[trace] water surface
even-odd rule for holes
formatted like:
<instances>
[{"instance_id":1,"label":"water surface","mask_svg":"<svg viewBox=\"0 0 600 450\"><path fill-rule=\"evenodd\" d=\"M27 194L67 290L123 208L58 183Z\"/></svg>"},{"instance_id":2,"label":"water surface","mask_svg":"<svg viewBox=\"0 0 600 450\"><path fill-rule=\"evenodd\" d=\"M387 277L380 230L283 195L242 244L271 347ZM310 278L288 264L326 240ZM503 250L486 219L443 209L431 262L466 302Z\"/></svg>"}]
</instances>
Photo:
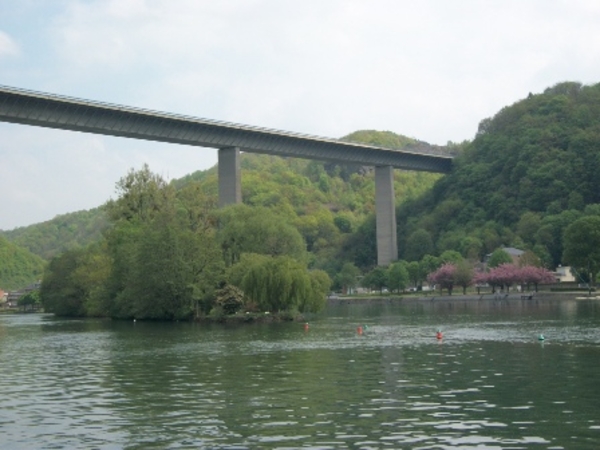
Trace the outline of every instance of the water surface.
<instances>
[{"instance_id":1,"label":"water surface","mask_svg":"<svg viewBox=\"0 0 600 450\"><path fill-rule=\"evenodd\" d=\"M50 315L0 315L0 448L21 449L96 448L100 449L141 448L302 448L335 449L347 448L484 449L600 449L600 304L596 301L554 300L543 301L424 301L420 303L340 305L310 320L308 332L300 323L265 324L228 327L180 323L155 323L57 319ZM438 327L445 337L439 342L434 336Z\"/></svg>"}]
</instances>

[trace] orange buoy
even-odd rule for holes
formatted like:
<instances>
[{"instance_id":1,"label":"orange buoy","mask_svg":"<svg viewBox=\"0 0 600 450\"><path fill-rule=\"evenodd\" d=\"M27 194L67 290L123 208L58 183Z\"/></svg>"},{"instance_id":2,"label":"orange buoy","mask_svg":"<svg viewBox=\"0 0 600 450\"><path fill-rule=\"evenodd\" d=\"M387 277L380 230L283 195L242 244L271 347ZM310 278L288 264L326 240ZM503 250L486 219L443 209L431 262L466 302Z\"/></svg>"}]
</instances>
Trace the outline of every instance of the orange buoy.
<instances>
[{"instance_id":1,"label":"orange buoy","mask_svg":"<svg viewBox=\"0 0 600 450\"><path fill-rule=\"evenodd\" d=\"M309 325L310 324L306 323L304 325L304 330L307 331L309 330Z\"/></svg>"},{"instance_id":2,"label":"orange buoy","mask_svg":"<svg viewBox=\"0 0 600 450\"><path fill-rule=\"evenodd\" d=\"M443 335L441 331L439 329L436 333L436 339L441 340L443 337Z\"/></svg>"},{"instance_id":3,"label":"orange buoy","mask_svg":"<svg viewBox=\"0 0 600 450\"><path fill-rule=\"evenodd\" d=\"M357 333L360 335L364 334L363 333L363 328L362 326L358 326L357 329Z\"/></svg>"}]
</instances>

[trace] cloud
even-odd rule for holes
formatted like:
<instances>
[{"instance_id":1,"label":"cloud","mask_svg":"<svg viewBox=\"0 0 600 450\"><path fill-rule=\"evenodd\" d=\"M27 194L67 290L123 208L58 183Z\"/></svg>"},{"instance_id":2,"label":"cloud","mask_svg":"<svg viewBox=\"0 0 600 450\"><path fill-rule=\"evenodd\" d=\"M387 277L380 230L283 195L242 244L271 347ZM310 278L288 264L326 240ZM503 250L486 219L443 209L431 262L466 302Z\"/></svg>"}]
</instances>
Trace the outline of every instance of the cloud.
<instances>
[{"instance_id":1,"label":"cloud","mask_svg":"<svg viewBox=\"0 0 600 450\"><path fill-rule=\"evenodd\" d=\"M367 3L354 0L331 0L327 2L297 2L286 0L222 1L218 2L150 0L72 2L56 22L56 49L64 64L64 76L75 86L100 78L116 80L104 91L108 100L114 98L140 106L217 119L337 137L360 128L384 128L436 143L472 138L479 121L505 106L507 97L514 101L568 77L573 51L580 62L596 69L594 57L600 50L595 25L600 17L592 2L540 1L464 1L458 4L437 0L418 2L382 0ZM581 36L582 46L568 36ZM450 113L460 107L462 114ZM561 79L552 79L559 72Z\"/></svg>"},{"instance_id":2,"label":"cloud","mask_svg":"<svg viewBox=\"0 0 600 450\"><path fill-rule=\"evenodd\" d=\"M518 100L564 80L597 83L600 70L600 6L596 0L464 0L455 3L444 0L336 0L299 2L294 0L64 0L60 2L18 2L19 8L0 6L0 78L4 83L77 97L240 123L337 138L359 129L388 130L437 144L474 138L479 122ZM62 212L100 204L112 194L114 183L130 169L147 162L152 170L172 178L215 165L217 151L112 138L16 127L2 129L4 151L21 154L22 159L2 159L2 167L16 167L13 181L22 188L6 193L7 185L1 186L0 202L9 197L20 198L42 210ZM20 185L19 171L48 187L40 189ZM51 142L55 159L44 160L44 142ZM42 159L47 169L31 172ZM61 185L52 177L60 173Z\"/></svg>"},{"instance_id":3,"label":"cloud","mask_svg":"<svg viewBox=\"0 0 600 450\"><path fill-rule=\"evenodd\" d=\"M19 54L19 47L11 37L7 34L0 30L0 59L4 56L14 56Z\"/></svg>"}]
</instances>

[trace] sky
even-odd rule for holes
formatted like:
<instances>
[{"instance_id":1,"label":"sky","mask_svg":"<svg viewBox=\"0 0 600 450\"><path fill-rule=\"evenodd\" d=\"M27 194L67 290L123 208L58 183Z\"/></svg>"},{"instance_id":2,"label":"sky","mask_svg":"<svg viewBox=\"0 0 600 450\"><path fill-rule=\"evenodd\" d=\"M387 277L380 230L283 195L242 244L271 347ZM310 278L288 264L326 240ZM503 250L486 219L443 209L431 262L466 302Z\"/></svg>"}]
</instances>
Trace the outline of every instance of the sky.
<instances>
[{"instance_id":1,"label":"sky","mask_svg":"<svg viewBox=\"0 0 600 450\"><path fill-rule=\"evenodd\" d=\"M590 84L600 83L600 2L596 0L57 0L0 0L0 84L9 86L117 104L333 138L339 138L360 129L388 130L437 145L473 139L480 121L527 96L566 80ZM217 150L0 123L0 231L51 220L57 215L94 208L115 197L115 183L129 171L147 163L152 171L169 180L217 165Z\"/></svg>"}]
</instances>

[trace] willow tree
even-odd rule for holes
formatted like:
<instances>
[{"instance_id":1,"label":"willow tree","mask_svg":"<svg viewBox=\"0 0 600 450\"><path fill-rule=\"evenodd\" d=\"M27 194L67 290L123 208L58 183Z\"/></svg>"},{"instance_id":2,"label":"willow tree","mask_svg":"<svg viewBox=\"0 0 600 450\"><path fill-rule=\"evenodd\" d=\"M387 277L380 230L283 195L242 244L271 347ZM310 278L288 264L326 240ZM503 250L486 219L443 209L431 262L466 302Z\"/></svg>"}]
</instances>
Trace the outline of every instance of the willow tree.
<instances>
[{"instance_id":1,"label":"willow tree","mask_svg":"<svg viewBox=\"0 0 600 450\"><path fill-rule=\"evenodd\" d=\"M324 300L330 281L324 277L324 272L312 276L305 265L287 256L281 256L267 259L252 266L243 279L242 285L245 295L257 304L259 308L265 311L277 312L294 310L305 311L315 311L324 306ZM323 302L318 302L322 296Z\"/></svg>"}]
</instances>

